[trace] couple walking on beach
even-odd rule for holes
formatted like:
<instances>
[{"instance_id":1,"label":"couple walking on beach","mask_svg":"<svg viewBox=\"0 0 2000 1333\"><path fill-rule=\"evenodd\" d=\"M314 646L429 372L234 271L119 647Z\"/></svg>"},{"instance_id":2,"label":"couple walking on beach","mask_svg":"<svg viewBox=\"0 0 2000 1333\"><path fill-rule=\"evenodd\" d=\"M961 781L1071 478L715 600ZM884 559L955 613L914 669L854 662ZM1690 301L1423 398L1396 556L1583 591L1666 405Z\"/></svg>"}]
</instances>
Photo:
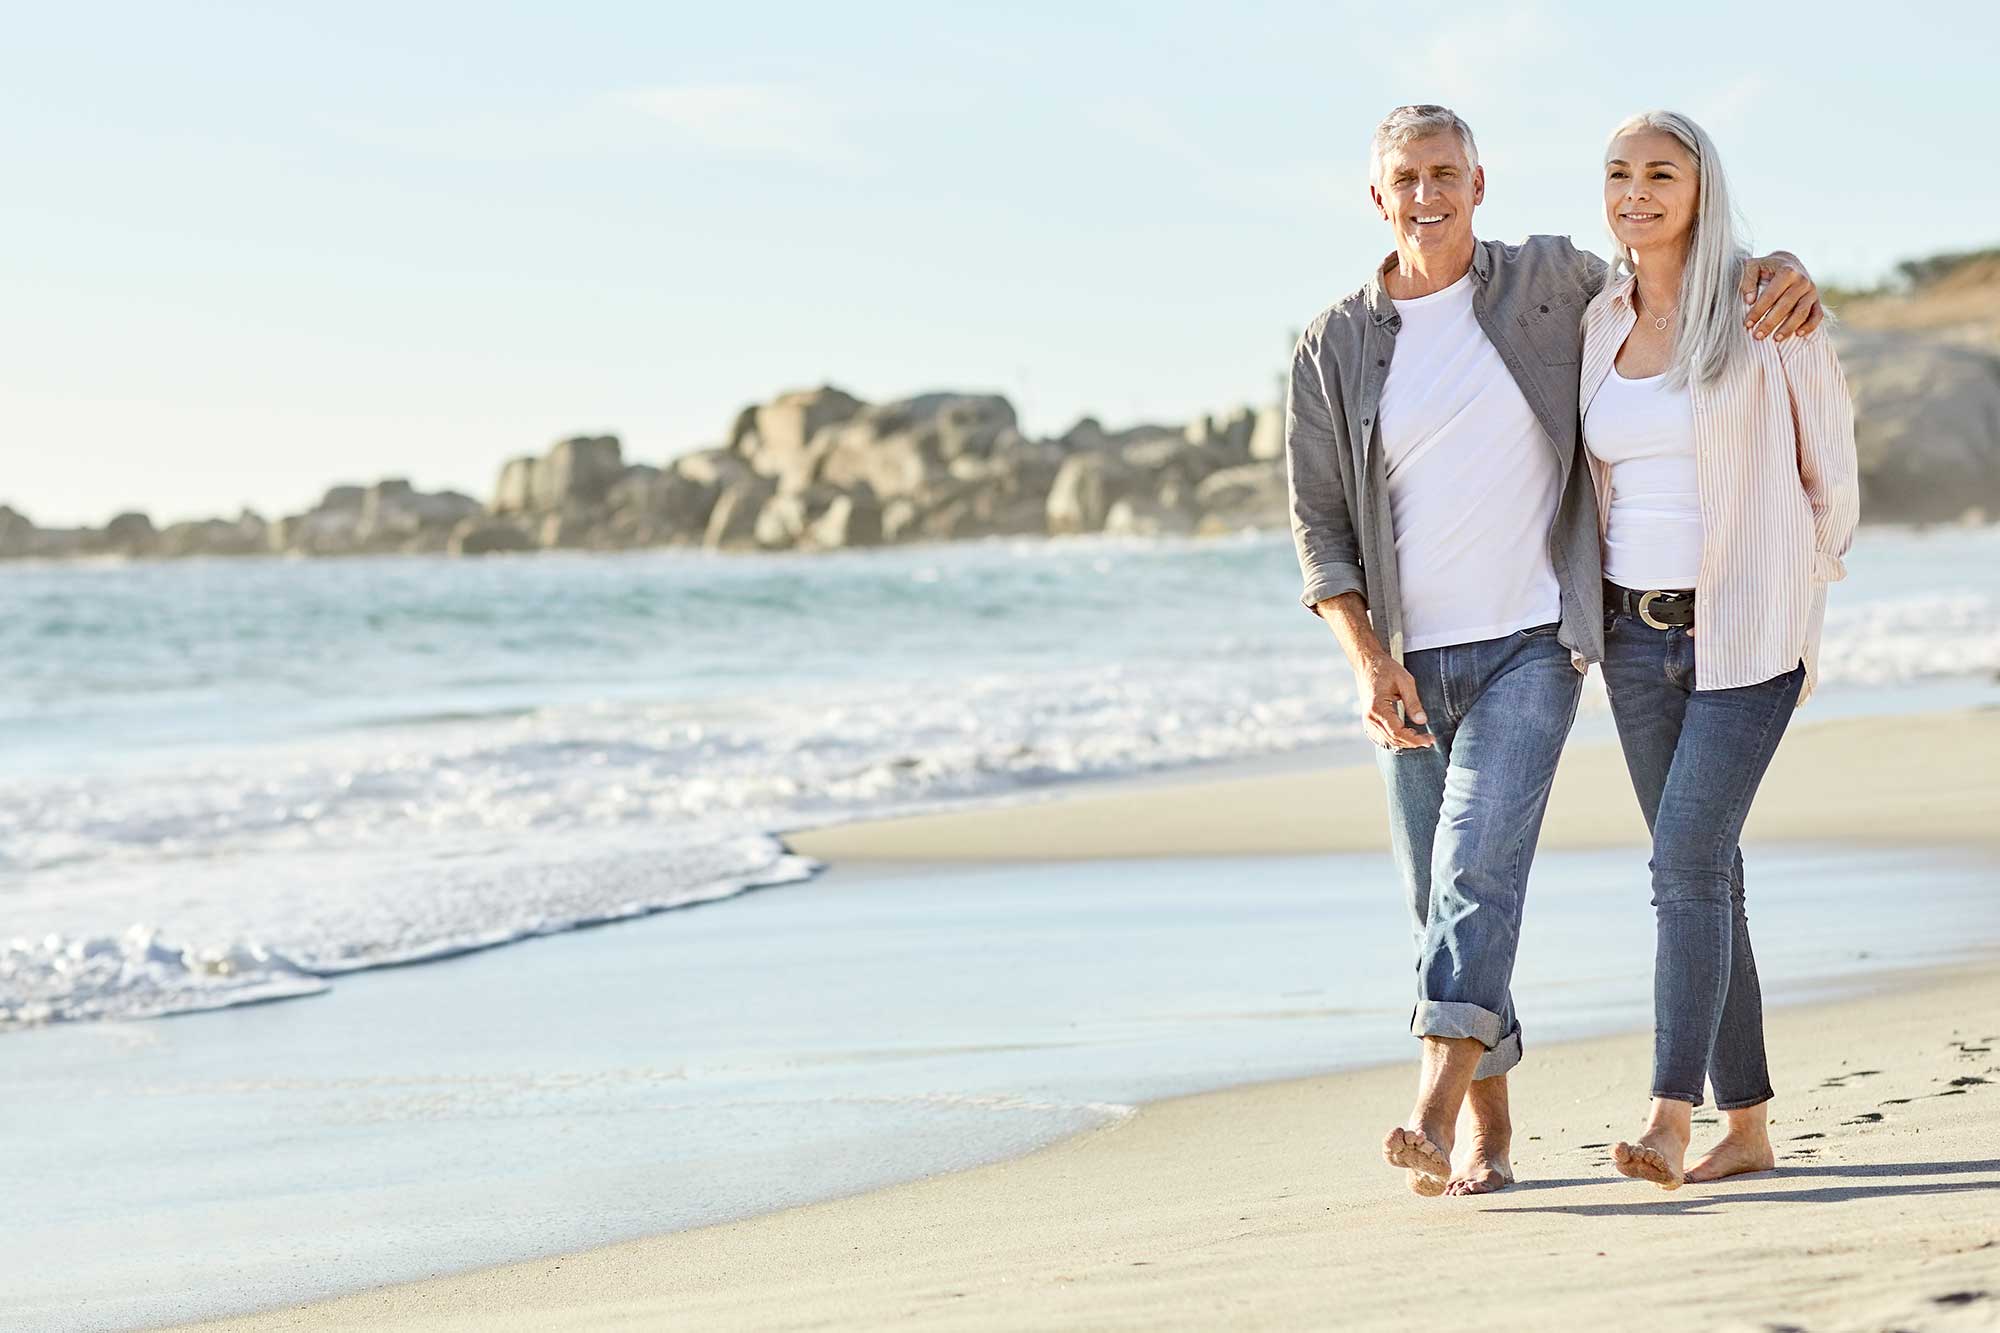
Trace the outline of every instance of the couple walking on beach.
<instances>
[{"instance_id":1,"label":"couple walking on beach","mask_svg":"<svg viewBox=\"0 0 2000 1333\"><path fill-rule=\"evenodd\" d=\"M1486 187L1471 128L1444 106L1396 108L1373 135L1370 193L1396 245L1365 286L1317 316L1296 345L1287 404L1286 457L1304 603L1330 626L1351 664L1388 793L1392 844L1414 917L1421 1065L1415 1108L1383 1143L1419 1195L1486 1193L1512 1183L1507 1075L1523 1054L1510 986L1530 864L1587 665L1601 664L1627 766L1650 830L1657 929L1653 1101L1641 1135L1613 1151L1618 1171L1666 1187L1773 1167L1760 991L1746 923L1739 832L1793 710L1812 690L1827 583L1837 579L1859 515L1850 401L1809 279L1792 256L1744 257L1714 142L1684 115L1636 115L1613 131L1600 172L1615 264L1547 235L1510 246L1476 238L1472 219ZM1723 1138L1689 1167L1691 1116L1708 1082L1725 1117Z\"/></svg>"}]
</instances>

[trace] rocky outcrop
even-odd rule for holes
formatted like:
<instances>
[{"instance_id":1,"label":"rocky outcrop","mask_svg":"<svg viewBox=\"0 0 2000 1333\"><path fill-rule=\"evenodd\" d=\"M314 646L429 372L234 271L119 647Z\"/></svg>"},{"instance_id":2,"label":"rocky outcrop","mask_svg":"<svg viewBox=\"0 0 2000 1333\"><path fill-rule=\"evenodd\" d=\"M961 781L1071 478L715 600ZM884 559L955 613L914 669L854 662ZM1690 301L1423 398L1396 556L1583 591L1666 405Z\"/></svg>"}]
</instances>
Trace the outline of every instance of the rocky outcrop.
<instances>
[{"instance_id":1,"label":"rocky outcrop","mask_svg":"<svg viewBox=\"0 0 2000 1333\"><path fill-rule=\"evenodd\" d=\"M1024 436L1011 404L994 394L938 393L872 405L833 387L788 393L737 414L723 443L656 464L627 462L617 436L575 436L504 464L489 505L452 491L422 492L405 478L333 486L308 510L268 522L255 513L159 526L144 513L123 513L95 529L41 529L15 509L0 505L0 558L334 555L440 552L466 556L545 549L611 550L680 545L723 551L822 550L985 537L1104 533L1117 536L1214 535L1287 523L1281 411L1242 408L1177 425L1141 425L1114 431L1087 417L1056 438ZM1858 329L1837 334L1855 403L1865 519L1937 521L2000 513L2000 355L1974 344L1891 329Z\"/></svg>"},{"instance_id":2,"label":"rocky outcrop","mask_svg":"<svg viewBox=\"0 0 2000 1333\"><path fill-rule=\"evenodd\" d=\"M2000 518L2000 357L1971 346L1891 333L1851 332L1839 337L1843 368L1856 404L1856 435L1862 493L1862 513L1865 520L1949 521L1967 517Z\"/></svg>"},{"instance_id":3,"label":"rocky outcrop","mask_svg":"<svg viewBox=\"0 0 2000 1333\"><path fill-rule=\"evenodd\" d=\"M254 514L156 528L144 513L121 514L100 530L43 531L11 509L0 508L0 556L110 554L130 557L274 553L312 556L438 552L464 556L543 549L609 550L681 545L731 551L824 550L916 541L1108 531L1123 534L1178 533L1258 522L1257 506L1282 489L1282 463L1252 456L1266 416L1245 408L1182 426L1144 425L1114 431L1087 417L1058 439L1029 439L1006 398L986 393L933 393L874 405L827 385L785 394L736 414L724 443L655 465L627 462L617 436L575 436L502 465L488 505L452 491L421 492L404 478L332 486L312 508L268 522ZM1204 511L1204 481L1227 473L1238 480L1217 492L1226 511L1221 519Z\"/></svg>"},{"instance_id":4,"label":"rocky outcrop","mask_svg":"<svg viewBox=\"0 0 2000 1333\"><path fill-rule=\"evenodd\" d=\"M504 517L484 515L465 518L455 525L447 541L447 552L452 555L473 556L534 550L537 545L519 523Z\"/></svg>"}]
</instances>

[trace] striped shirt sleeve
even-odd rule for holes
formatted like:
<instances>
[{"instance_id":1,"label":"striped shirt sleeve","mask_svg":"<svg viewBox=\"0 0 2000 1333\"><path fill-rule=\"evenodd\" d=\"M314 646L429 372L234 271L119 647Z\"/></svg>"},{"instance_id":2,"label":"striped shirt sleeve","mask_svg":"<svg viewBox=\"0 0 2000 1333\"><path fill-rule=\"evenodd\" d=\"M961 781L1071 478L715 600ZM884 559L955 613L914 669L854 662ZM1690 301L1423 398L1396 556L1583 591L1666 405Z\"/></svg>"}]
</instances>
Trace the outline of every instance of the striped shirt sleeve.
<instances>
[{"instance_id":1,"label":"striped shirt sleeve","mask_svg":"<svg viewBox=\"0 0 2000 1333\"><path fill-rule=\"evenodd\" d=\"M1838 359L1823 330L1779 344L1780 359L1785 375L1796 433L1799 474L1813 513L1814 547L1813 577L1823 583L1845 578L1844 557L1851 545L1859 519L1858 469L1851 398Z\"/></svg>"}]
</instances>

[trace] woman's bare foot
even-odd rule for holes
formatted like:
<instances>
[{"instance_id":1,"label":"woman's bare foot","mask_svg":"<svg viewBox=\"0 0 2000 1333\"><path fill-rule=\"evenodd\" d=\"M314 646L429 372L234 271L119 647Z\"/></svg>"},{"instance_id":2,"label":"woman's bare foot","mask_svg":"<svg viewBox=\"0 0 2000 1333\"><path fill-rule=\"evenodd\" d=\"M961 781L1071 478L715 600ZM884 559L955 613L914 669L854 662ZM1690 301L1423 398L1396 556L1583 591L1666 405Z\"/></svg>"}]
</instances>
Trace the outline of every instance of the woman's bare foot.
<instances>
[{"instance_id":1,"label":"woman's bare foot","mask_svg":"<svg viewBox=\"0 0 2000 1333\"><path fill-rule=\"evenodd\" d=\"M1686 1179L1691 1182L1715 1181L1736 1175L1775 1170L1775 1153L1768 1134L1767 1103L1725 1113L1725 1135L1686 1171Z\"/></svg>"},{"instance_id":2,"label":"woman's bare foot","mask_svg":"<svg viewBox=\"0 0 2000 1333\"><path fill-rule=\"evenodd\" d=\"M1691 1107L1688 1103L1656 1098L1647 1129L1635 1143L1620 1141L1613 1148L1614 1166L1621 1175L1653 1183L1665 1190L1678 1189L1685 1179L1683 1163L1691 1135Z\"/></svg>"},{"instance_id":3,"label":"woman's bare foot","mask_svg":"<svg viewBox=\"0 0 2000 1333\"><path fill-rule=\"evenodd\" d=\"M1496 1192L1514 1183L1515 1179L1507 1154L1503 1151L1499 1152L1474 1144L1465 1160L1465 1164L1449 1181L1444 1192L1451 1196L1481 1195Z\"/></svg>"},{"instance_id":4,"label":"woman's bare foot","mask_svg":"<svg viewBox=\"0 0 2000 1333\"><path fill-rule=\"evenodd\" d=\"M1408 1170L1408 1187L1419 1196L1434 1197L1444 1194L1452 1173L1450 1161L1451 1139L1439 1127L1398 1127L1390 1131L1384 1141L1384 1156L1389 1165Z\"/></svg>"}]
</instances>

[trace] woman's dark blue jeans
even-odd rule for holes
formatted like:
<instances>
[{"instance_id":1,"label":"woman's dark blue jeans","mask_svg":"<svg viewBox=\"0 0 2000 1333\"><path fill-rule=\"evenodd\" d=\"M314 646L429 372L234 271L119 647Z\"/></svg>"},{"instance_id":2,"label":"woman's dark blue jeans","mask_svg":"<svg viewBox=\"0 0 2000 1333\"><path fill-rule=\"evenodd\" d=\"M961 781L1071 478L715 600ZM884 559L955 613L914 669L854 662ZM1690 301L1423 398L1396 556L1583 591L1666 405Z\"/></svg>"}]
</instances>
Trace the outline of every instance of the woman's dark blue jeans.
<instances>
[{"instance_id":1,"label":"woman's dark blue jeans","mask_svg":"<svg viewBox=\"0 0 2000 1333\"><path fill-rule=\"evenodd\" d=\"M1772 1096L1764 1047L1761 994L1746 918L1740 835L1752 802L1798 700L1805 668L1740 688L1696 690L1693 684L1698 638L1684 628L1657 629L1621 612L1607 619L1604 674L1624 756L1653 839L1650 867L1656 920L1654 1097L1702 1104L1704 1079L1712 1084L1718 1107L1726 1110L1758 1105Z\"/></svg>"}]
</instances>

